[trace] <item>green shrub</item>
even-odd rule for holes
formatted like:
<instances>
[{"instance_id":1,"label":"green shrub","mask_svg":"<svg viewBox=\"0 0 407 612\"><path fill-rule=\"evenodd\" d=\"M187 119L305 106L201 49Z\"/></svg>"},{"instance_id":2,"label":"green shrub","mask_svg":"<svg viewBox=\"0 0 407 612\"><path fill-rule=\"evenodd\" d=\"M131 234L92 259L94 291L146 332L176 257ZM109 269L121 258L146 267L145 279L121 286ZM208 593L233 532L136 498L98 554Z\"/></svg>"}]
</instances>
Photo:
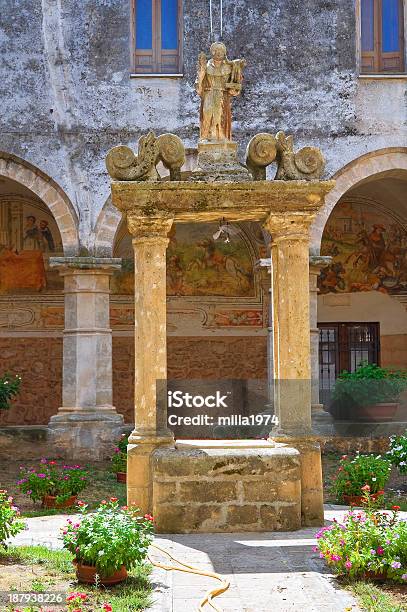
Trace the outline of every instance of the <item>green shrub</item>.
<instances>
[{"instance_id":1,"label":"green shrub","mask_svg":"<svg viewBox=\"0 0 407 612\"><path fill-rule=\"evenodd\" d=\"M386 455L387 458L391 461L392 465L398 468L401 475L402 474L407 473L407 429L402 435L396 436L395 435L390 437L390 448Z\"/></svg>"},{"instance_id":2,"label":"green shrub","mask_svg":"<svg viewBox=\"0 0 407 612\"><path fill-rule=\"evenodd\" d=\"M40 468L20 468L20 479L17 483L22 492L30 496L33 501L41 501L45 495L55 496L57 499L57 503L62 503L70 497L79 493L87 486L89 473L78 465L71 466L67 465L58 465L56 461L49 460L42 458Z\"/></svg>"},{"instance_id":3,"label":"green shrub","mask_svg":"<svg viewBox=\"0 0 407 612\"><path fill-rule=\"evenodd\" d=\"M19 509L13 505L13 498L7 494L7 490L0 490L0 547L6 548L6 540L25 529L25 523L18 518L20 514Z\"/></svg>"},{"instance_id":4,"label":"green shrub","mask_svg":"<svg viewBox=\"0 0 407 612\"><path fill-rule=\"evenodd\" d=\"M19 393L21 382L21 378L18 374L14 376L6 372L0 379L0 409L9 409L11 404L11 400Z\"/></svg>"},{"instance_id":5,"label":"green shrub","mask_svg":"<svg viewBox=\"0 0 407 612\"><path fill-rule=\"evenodd\" d=\"M114 453L111 460L112 466L112 472L116 473L119 472L127 472L127 450L128 440L129 436L123 433L117 445L118 446L114 449Z\"/></svg>"},{"instance_id":6,"label":"green shrub","mask_svg":"<svg viewBox=\"0 0 407 612\"><path fill-rule=\"evenodd\" d=\"M391 468L390 461L378 455L362 455L358 454L354 457L345 455L341 458L339 468L333 478L331 489L338 502L344 502L343 495L353 495L358 496L362 495L362 486L369 485L372 494L376 494L383 489L389 479Z\"/></svg>"},{"instance_id":7,"label":"green shrub","mask_svg":"<svg viewBox=\"0 0 407 612\"><path fill-rule=\"evenodd\" d=\"M397 402L401 394L407 387L407 372L405 371L382 368L374 364L369 364L362 362L355 372L351 372L343 371L336 381L333 391L332 400L339 406L347 406L351 405L362 406L373 405L378 403Z\"/></svg>"},{"instance_id":8,"label":"green shrub","mask_svg":"<svg viewBox=\"0 0 407 612\"><path fill-rule=\"evenodd\" d=\"M128 570L143 563L146 558L149 546L152 540L153 529L153 517L147 514L143 517L137 515L137 509L130 509L126 506L119 508L117 498L111 498L109 502L102 501L98 509L94 512L88 514L86 510L87 506L82 502L77 502L83 516L76 522L68 520L62 532L63 546L73 554L78 563L95 567L102 576L109 576L118 570L124 565Z\"/></svg>"}]
</instances>

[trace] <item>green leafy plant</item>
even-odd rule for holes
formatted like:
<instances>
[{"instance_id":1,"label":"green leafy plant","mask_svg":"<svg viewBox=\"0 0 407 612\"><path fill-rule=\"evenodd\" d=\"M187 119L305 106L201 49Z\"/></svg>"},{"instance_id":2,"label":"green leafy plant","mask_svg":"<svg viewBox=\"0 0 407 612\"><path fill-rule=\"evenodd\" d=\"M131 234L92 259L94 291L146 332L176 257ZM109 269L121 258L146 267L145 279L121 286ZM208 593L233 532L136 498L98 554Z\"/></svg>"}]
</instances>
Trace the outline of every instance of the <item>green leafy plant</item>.
<instances>
[{"instance_id":1,"label":"green leafy plant","mask_svg":"<svg viewBox=\"0 0 407 612\"><path fill-rule=\"evenodd\" d=\"M11 404L11 400L18 395L20 389L21 383L21 378L18 374L14 376L6 372L0 379L0 408L5 410L10 408Z\"/></svg>"},{"instance_id":2,"label":"green leafy plant","mask_svg":"<svg viewBox=\"0 0 407 612\"><path fill-rule=\"evenodd\" d=\"M378 511L372 498L369 486L365 485L363 493L364 497L364 509L359 511L352 509L346 513L342 523L334 521L332 525L324 527L316 534L317 545L314 549L333 569L338 574L347 575L352 579L373 577L377 575L381 575L390 580L402 583L407 583L407 522L398 519L399 506L394 506L391 512Z\"/></svg>"},{"instance_id":3,"label":"green leafy plant","mask_svg":"<svg viewBox=\"0 0 407 612\"><path fill-rule=\"evenodd\" d=\"M60 465L55 461L42 458L40 468L20 468L20 478L17 483L22 492L28 494L33 501L41 501L46 495L55 496L57 503L62 503L70 497L76 495L87 486L89 473L79 465L70 466L68 465Z\"/></svg>"},{"instance_id":4,"label":"green leafy plant","mask_svg":"<svg viewBox=\"0 0 407 612\"><path fill-rule=\"evenodd\" d=\"M400 370L394 370L387 368L382 368L374 364L369 364L366 362L362 362L355 372L343 371L336 381L333 391L332 399L339 406L365 406L388 402L397 402L401 394L407 387L407 372Z\"/></svg>"},{"instance_id":5,"label":"green leafy plant","mask_svg":"<svg viewBox=\"0 0 407 612\"><path fill-rule=\"evenodd\" d=\"M386 457L389 459L393 466L397 467L401 475L407 473L407 429L402 435L396 436L395 435L390 437L390 446L389 450L386 454Z\"/></svg>"},{"instance_id":6,"label":"green leafy plant","mask_svg":"<svg viewBox=\"0 0 407 612\"><path fill-rule=\"evenodd\" d=\"M361 496L363 485L369 485L372 494L376 494L384 488L389 478L391 469L391 465L389 460L378 455L364 455L356 454L356 456L342 456L338 470L332 477L333 481L330 489L340 503L344 501L344 495Z\"/></svg>"},{"instance_id":7,"label":"green leafy plant","mask_svg":"<svg viewBox=\"0 0 407 612\"><path fill-rule=\"evenodd\" d=\"M13 505L13 497L8 495L6 490L0 490L0 547L6 548L6 540L11 537L16 535L21 531L25 529L25 523L19 519L20 513L18 508Z\"/></svg>"},{"instance_id":8,"label":"green leafy plant","mask_svg":"<svg viewBox=\"0 0 407 612\"><path fill-rule=\"evenodd\" d=\"M111 468L114 473L123 472L127 472L127 450L128 440L129 436L123 433L117 445L118 446L114 449L114 453L111 460Z\"/></svg>"},{"instance_id":9,"label":"green leafy plant","mask_svg":"<svg viewBox=\"0 0 407 612\"><path fill-rule=\"evenodd\" d=\"M112 497L108 502L103 500L95 513L87 513L87 505L82 502L77 502L83 517L78 522L68 521L62 532L63 546L73 554L79 564L95 567L99 574L108 577L123 566L127 569L140 565L145 561L149 545L152 541L153 527L153 517L147 514L143 517L137 514L137 509L132 509L125 506L119 507L117 498Z\"/></svg>"}]
</instances>

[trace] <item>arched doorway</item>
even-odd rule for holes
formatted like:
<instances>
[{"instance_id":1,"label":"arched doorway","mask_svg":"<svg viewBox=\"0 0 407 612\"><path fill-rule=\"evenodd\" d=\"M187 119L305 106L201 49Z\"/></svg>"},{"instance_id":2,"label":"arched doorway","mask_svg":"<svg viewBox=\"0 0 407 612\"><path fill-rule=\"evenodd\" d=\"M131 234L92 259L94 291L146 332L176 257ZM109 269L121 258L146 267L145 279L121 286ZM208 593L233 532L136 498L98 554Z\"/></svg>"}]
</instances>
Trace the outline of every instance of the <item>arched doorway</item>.
<instances>
[{"instance_id":1,"label":"arched doorway","mask_svg":"<svg viewBox=\"0 0 407 612\"><path fill-rule=\"evenodd\" d=\"M63 281L58 272L49 266L50 257L78 253L78 238L76 214L66 195L52 180L30 164L11 155L0 153L0 373L9 372L22 375L21 392L9 411L0 411L0 421L1 425L46 425L61 404L62 386L62 334L64 326L64 310Z\"/></svg>"},{"instance_id":2,"label":"arched doorway","mask_svg":"<svg viewBox=\"0 0 407 612\"><path fill-rule=\"evenodd\" d=\"M342 370L354 371L362 361L407 370L407 211L405 195L407 190L406 154L399 151L378 155L376 160L367 156L358 161L338 178L339 188L346 184L345 175L353 176L354 184L343 193L335 205L330 208L321 239L321 255L332 256L332 263L322 271L319 278L318 321L320 332L320 384L321 402L328 404L335 379ZM407 407L403 402L395 418L398 422L407 420ZM337 414L336 417L352 419L352 415ZM366 176L368 169L374 172ZM389 167L396 162L398 167Z\"/></svg>"}]
</instances>

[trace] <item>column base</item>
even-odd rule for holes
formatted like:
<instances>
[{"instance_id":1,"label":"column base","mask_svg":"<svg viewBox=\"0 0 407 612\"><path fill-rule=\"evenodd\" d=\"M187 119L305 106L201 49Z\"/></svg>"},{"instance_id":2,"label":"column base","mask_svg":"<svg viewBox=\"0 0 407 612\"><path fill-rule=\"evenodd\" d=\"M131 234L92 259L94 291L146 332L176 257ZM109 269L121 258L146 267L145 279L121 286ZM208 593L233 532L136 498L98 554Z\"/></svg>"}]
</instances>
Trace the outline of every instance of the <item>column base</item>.
<instances>
[{"instance_id":1,"label":"column base","mask_svg":"<svg viewBox=\"0 0 407 612\"><path fill-rule=\"evenodd\" d=\"M320 445L316 437L311 435L293 436L281 433L276 435L272 431L268 440L276 446L283 444L298 450L300 454L301 464L301 514L303 526L322 526L324 522L323 487L321 452Z\"/></svg>"},{"instance_id":2,"label":"column base","mask_svg":"<svg viewBox=\"0 0 407 612\"><path fill-rule=\"evenodd\" d=\"M101 407L93 409L71 408L61 408L57 414L51 417L48 427L48 439L53 445L56 452L67 458L74 459L103 460L111 457L116 441L122 432L124 424L123 416L118 414L113 407Z\"/></svg>"},{"instance_id":3,"label":"column base","mask_svg":"<svg viewBox=\"0 0 407 612\"><path fill-rule=\"evenodd\" d=\"M153 473L151 463L151 459L152 455L157 448L162 447L174 448L175 442L172 434L158 436L150 435L140 435L138 431L133 431L129 438L129 444L127 448L127 502L129 506L134 505L139 509L142 514L152 513L153 507Z\"/></svg>"}]
</instances>

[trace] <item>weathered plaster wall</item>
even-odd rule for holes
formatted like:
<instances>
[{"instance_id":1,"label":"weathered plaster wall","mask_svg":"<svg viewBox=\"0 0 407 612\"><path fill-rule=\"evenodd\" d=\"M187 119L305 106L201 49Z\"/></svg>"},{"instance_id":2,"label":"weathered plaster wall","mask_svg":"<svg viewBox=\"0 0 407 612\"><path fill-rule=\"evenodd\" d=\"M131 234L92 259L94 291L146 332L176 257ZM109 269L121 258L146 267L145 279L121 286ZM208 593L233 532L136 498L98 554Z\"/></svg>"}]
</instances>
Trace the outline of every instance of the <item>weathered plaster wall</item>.
<instances>
[{"instance_id":1,"label":"weathered plaster wall","mask_svg":"<svg viewBox=\"0 0 407 612\"><path fill-rule=\"evenodd\" d=\"M130 78L130 0L43 0L34 3L28 0L3 0L1 7L0 49L2 60L0 68L1 88L0 149L16 154L39 167L62 186L78 211L83 244L91 248L93 243L92 231L99 213L109 194L109 184L104 168L104 157L110 147L120 142L134 145L143 131L154 129L158 132L172 130L184 138L188 146L194 146L198 137L198 99L193 89L198 51L209 47L209 3L205 0L184 0L184 77L180 79L158 78ZM328 159L327 174L331 174L353 159L368 151L405 144L406 96L405 80L372 81L357 79L355 2L351 0L286 0L257 0L253 4L238 0L224 4L224 38L231 57L245 56L248 63L243 94L234 104L234 132L242 147L255 132L283 129L294 133L298 144L311 143L322 145ZM215 11L214 20L216 29L220 21Z\"/></svg>"}]
</instances>

